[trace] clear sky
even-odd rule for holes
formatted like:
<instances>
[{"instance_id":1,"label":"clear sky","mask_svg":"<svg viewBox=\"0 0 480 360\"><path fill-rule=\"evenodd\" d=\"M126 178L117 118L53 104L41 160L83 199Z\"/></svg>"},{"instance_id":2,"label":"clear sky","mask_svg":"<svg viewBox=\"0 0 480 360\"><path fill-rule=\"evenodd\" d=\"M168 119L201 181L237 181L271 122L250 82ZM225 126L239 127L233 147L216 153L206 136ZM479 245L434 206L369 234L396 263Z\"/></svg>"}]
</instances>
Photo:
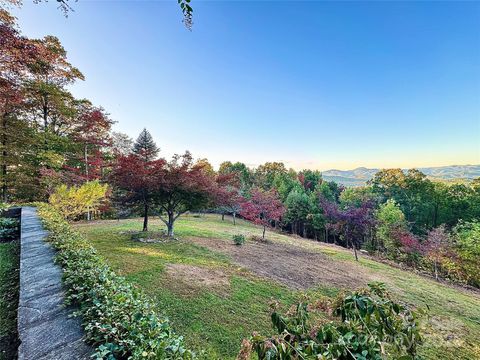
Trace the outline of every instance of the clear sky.
<instances>
[{"instance_id":1,"label":"clear sky","mask_svg":"<svg viewBox=\"0 0 480 360\"><path fill-rule=\"evenodd\" d=\"M71 2L76 11L65 20L53 0L46 4L34 5L27 0L21 10L15 11L24 35L38 37L50 34L58 36L68 52L70 61L85 74L87 80L71 88L76 97L85 97L106 108L117 123L114 128L135 138L143 127L150 130L165 156L190 150L196 158L206 157L216 166L223 160L240 161L252 166L268 161L282 161L293 168L348 169L359 166L374 167L414 167L480 163L480 2L350 2L278 1L191 1L194 8L194 24L192 33L184 28L176 0L158 1L85 1Z\"/></svg>"}]
</instances>

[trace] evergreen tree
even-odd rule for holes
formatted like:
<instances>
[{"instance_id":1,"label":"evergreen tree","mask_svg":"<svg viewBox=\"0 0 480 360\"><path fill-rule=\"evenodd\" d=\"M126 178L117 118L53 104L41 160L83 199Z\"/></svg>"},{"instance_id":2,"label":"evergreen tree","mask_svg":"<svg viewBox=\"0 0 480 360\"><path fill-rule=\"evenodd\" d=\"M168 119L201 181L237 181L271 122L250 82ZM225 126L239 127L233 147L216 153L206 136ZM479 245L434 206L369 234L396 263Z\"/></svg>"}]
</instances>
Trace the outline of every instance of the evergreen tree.
<instances>
[{"instance_id":1,"label":"evergreen tree","mask_svg":"<svg viewBox=\"0 0 480 360\"><path fill-rule=\"evenodd\" d=\"M143 158L146 162L154 160L157 156L160 150L155 143L150 133L144 128L138 137L134 144L133 148L133 152Z\"/></svg>"}]
</instances>

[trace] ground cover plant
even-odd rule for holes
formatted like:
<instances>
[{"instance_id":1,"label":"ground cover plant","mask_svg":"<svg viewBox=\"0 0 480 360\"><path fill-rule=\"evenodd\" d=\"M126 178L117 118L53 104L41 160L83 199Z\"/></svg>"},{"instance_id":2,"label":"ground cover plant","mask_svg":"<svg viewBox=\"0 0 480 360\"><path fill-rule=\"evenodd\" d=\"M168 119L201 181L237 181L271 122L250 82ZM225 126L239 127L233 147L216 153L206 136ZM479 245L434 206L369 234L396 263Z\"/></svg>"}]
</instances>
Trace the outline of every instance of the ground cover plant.
<instances>
[{"instance_id":1,"label":"ground cover plant","mask_svg":"<svg viewBox=\"0 0 480 360\"><path fill-rule=\"evenodd\" d=\"M158 308L166 312L176 330L184 335L186 343L194 349L205 349L212 359L233 359L238 353L242 339L248 338L254 330L264 334L272 334L269 303L273 297L287 308L301 299L301 294L306 292L314 297L327 296L334 298L343 289L357 289L372 281L382 281L391 293L393 298L415 308L430 308L424 323L424 344L418 348L418 354L424 358L471 359L479 356L480 296L474 292L445 285L428 278L381 263L361 254L357 263L349 251L340 247L311 241L267 230L268 243L248 241L242 246L235 246L231 236L241 233L248 237L255 233L261 236L263 228L240 219L234 226L232 221L221 221L221 214L179 217L176 234L180 240L161 244L144 244L133 242L125 231L141 229L142 219L112 220L76 224L76 228L85 235L111 266L129 281L146 291ZM153 219L150 225L151 231L161 231L165 226L157 219Z\"/></svg>"},{"instance_id":2,"label":"ground cover plant","mask_svg":"<svg viewBox=\"0 0 480 360\"><path fill-rule=\"evenodd\" d=\"M8 218L0 217L0 242L4 242L12 240L15 238L19 228L19 223L18 219L14 218Z\"/></svg>"},{"instance_id":3,"label":"ground cover plant","mask_svg":"<svg viewBox=\"0 0 480 360\"><path fill-rule=\"evenodd\" d=\"M158 315L154 310L152 305L142 292L132 286L121 277L117 276L101 258L96 255L96 251L75 232L58 212L50 205L38 204L39 213L46 229L50 232L48 240L57 251L56 260L63 268L63 280L66 290L66 303L78 306L77 315L81 316L87 340L96 346L95 357L109 359L193 359L195 355L184 347L182 337L177 336L172 332L167 319Z\"/></svg>"},{"instance_id":4,"label":"ground cover plant","mask_svg":"<svg viewBox=\"0 0 480 360\"><path fill-rule=\"evenodd\" d=\"M11 239L10 232L8 237L10 241L0 241L0 360L11 360L16 359L16 355L18 343L17 335L17 311L18 301L19 279L19 243L17 239Z\"/></svg>"},{"instance_id":5,"label":"ground cover plant","mask_svg":"<svg viewBox=\"0 0 480 360\"><path fill-rule=\"evenodd\" d=\"M260 360L271 359L356 359L360 360L371 359L417 359L417 348L422 342L418 314L391 299L382 283L369 283L367 288L348 294L339 295L336 299L317 299L312 303L308 303L306 299L290 309L286 314L279 313L275 305L271 316L273 325L278 334L271 337L266 337L256 334L243 342L238 358L248 360L254 351Z\"/></svg>"}]
</instances>

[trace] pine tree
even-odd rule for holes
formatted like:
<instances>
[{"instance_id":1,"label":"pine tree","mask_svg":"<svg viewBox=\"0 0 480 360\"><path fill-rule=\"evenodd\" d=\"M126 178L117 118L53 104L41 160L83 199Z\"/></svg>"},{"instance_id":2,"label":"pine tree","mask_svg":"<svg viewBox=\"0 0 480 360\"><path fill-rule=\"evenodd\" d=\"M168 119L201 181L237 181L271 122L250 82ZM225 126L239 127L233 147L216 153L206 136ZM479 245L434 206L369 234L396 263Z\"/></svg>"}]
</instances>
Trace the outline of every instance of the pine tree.
<instances>
[{"instance_id":1,"label":"pine tree","mask_svg":"<svg viewBox=\"0 0 480 360\"><path fill-rule=\"evenodd\" d=\"M144 128L138 137L134 144L133 148L133 152L138 155L142 157L146 162L154 160L157 156L160 149L156 145L150 133Z\"/></svg>"}]
</instances>

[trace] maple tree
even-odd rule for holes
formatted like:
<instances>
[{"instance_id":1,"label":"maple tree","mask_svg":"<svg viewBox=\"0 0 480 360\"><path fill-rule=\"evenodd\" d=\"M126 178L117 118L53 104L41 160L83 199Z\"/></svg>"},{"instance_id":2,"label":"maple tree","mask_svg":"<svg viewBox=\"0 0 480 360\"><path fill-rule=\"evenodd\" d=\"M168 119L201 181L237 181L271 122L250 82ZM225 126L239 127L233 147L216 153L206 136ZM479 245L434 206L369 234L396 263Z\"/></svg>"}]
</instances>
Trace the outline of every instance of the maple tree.
<instances>
[{"instance_id":1,"label":"maple tree","mask_svg":"<svg viewBox=\"0 0 480 360\"><path fill-rule=\"evenodd\" d=\"M121 197L124 203L130 206L141 206L143 214L143 231L148 231L148 224L149 216L156 194L157 189L162 182L158 180L163 178L165 161L164 159L147 161L135 154L131 154L126 156L120 156L117 160L112 172L111 179L115 186L121 190Z\"/></svg>"},{"instance_id":2,"label":"maple tree","mask_svg":"<svg viewBox=\"0 0 480 360\"><path fill-rule=\"evenodd\" d=\"M159 211L159 218L164 222L167 227L167 233L171 238L174 234L174 224L178 217L189 211L202 209L210 205L214 205L218 197L219 186L214 177L209 175L204 169L204 164L194 162L191 154L187 151L184 155L174 155L172 159L164 164L163 175L156 180L155 200Z\"/></svg>"},{"instance_id":3,"label":"maple tree","mask_svg":"<svg viewBox=\"0 0 480 360\"><path fill-rule=\"evenodd\" d=\"M251 197L242 202L240 214L246 219L251 221L259 225L263 226L262 238L265 239L266 226L271 226L271 223L280 221L285 212L285 208L279 198L278 194L275 190L265 191L254 187L251 192Z\"/></svg>"},{"instance_id":4,"label":"maple tree","mask_svg":"<svg viewBox=\"0 0 480 360\"><path fill-rule=\"evenodd\" d=\"M220 187L217 194L217 205L218 203L217 211L222 214L222 220L224 220L224 215L231 214L233 219L233 224L236 225L236 217L241 211L242 207L242 203L244 199L239 192L237 188L229 186Z\"/></svg>"},{"instance_id":5,"label":"maple tree","mask_svg":"<svg viewBox=\"0 0 480 360\"><path fill-rule=\"evenodd\" d=\"M366 238L371 232L375 224L375 220L373 216L373 210L372 203L368 201L362 202L360 206L348 206L345 208L341 208L338 204L329 201L321 197L320 202L324 213L328 221L327 225L329 229L333 230L345 242L345 246L353 248L355 257L358 262L358 257L357 250L360 249Z\"/></svg>"}]
</instances>

